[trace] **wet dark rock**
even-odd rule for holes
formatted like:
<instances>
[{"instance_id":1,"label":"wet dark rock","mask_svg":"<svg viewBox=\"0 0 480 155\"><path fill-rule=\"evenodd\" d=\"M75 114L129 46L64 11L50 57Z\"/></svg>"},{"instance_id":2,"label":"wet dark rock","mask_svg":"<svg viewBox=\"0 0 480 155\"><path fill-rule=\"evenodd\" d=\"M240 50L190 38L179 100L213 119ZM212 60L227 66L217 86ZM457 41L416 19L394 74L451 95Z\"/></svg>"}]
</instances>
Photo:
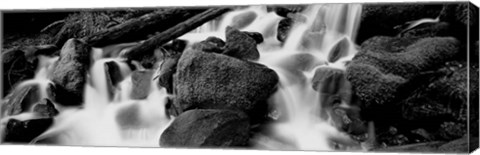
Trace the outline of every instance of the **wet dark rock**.
<instances>
[{"instance_id":1,"label":"wet dark rock","mask_svg":"<svg viewBox=\"0 0 480 155\"><path fill-rule=\"evenodd\" d=\"M277 39L282 42L284 42L287 38L291 28L292 28L293 24L294 24L294 20L290 18L286 18L281 20L280 21L277 28Z\"/></svg>"},{"instance_id":2,"label":"wet dark rock","mask_svg":"<svg viewBox=\"0 0 480 155\"><path fill-rule=\"evenodd\" d=\"M355 56L350 64L347 68L347 77L354 87L354 89L360 97L367 105L372 104L379 104L390 103L396 95L397 89L411 78L421 73L422 71L435 70L447 61L452 59L459 52L459 42L453 38L440 38L427 38L419 40L412 44L404 47L388 47L391 49L396 49L392 52L382 49L389 49L387 48L379 48L369 49L370 45L362 45L362 48L359 53ZM392 45L385 44L382 46L390 46Z\"/></svg>"},{"instance_id":3,"label":"wet dark rock","mask_svg":"<svg viewBox=\"0 0 480 155\"><path fill-rule=\"evenodd\" d=\"M258 60L260 56L259 52L257 49L257 41L245 32L242 32L232 27L227 27L226 30L226 42L225 49L223 53L223 54L240 59L245 60Z\"/></svg>"},{"instance_id":4,"label":"wet dark rock","mask_svg":"<svg viewBox=\"0 0 480 155\"><path fill-rule=\"evenodd\" d=\"M241 29L244 28L250 24L257 18L257 14L255 12L251 11L247 12L245 12L234 17L233 17L231 26L237 29Z\"/></svg>"},{"instance_id":5,"label":"wet dark rock","mask_svg":"<svg viewBox=\"0 0 480 155\"><path fill-rule=\"evenodd\" d=\"M190 110L183 113L177 117L172 123L163 133L160 139L160 146L165 147L239 147L244 146L248 143L249 135L249 119L244 113L236 111L220 110L215 110L211 109L207 110L201 109Z\"/></svg>"},{"instance_id":6,"label":"wet dark rock","mask_svg":"<svg viewBox=\"0 0 480 155\"><path fill-rule=\"evenodd\" d=\"M87 72L90 67L90 47L82 41L75 39L69 39L62 48L60 53L60 57L58 61L54 64L55 66L51 78L54 84L54 89L50 89L50 94L54 102L64 105L80 105L83 101L83 92L87 79Z\"/></svg>"},{"instance_id":7,"label":"wet dark rock","mask_svg":"<svg viewBox=\"0 0 480 155\"><path fill-rule=\"evenodd\" d=\"M28 143L41 134L47 130L53 123L53 119L51 118L44 118L42 119L35 119L23 121L20 121L15 119L11 119L7 122L6 127L4 133L3 142L20 143Z\"/></svg>"},{"instance_id":8,"label":"wet dark rock","mask_svg":"<svg viewBox=\"0 0 480 155\"><path fill-rule=\"evenodd\" d=\"M57 109L55 109L55 107L53 103L48 99L44 98L45 99L40 100L40 102L36 103L33 108L33 112L34 112L40 116L46 118L50 118L55 116L59 113Z\"/></svg>"},{"instance_id":9,"label":"wet dark rock","mask_svg":"<svg viewBox=\"0 0 480 155\"><path fill-rule=\"evenodd\" d=\"M253 119L267 115L264 111L265 102L275 90L279 79L276 73L272 70L262 65L229 57L224 55L191 50L187 50L183 54L178 63L177 72L174 76L175 96L175 102L174 106L181 111L185 111L191 109L228 109L244 111Z\"/></svg>"},{"instance_id":10,"label":"wet dark rock","mask_svg":"<svg viewBox=\"0 0 480 155\"><path fill-rule=\"evenodd\" d=\"M443 4L437 3L415 3L417 4L409 3L404 3L395 5L389 4L370 4L362 5L362 13L357 38L355 42L360 45L364 41L374 36L394 36L398 34L403 29L395 29L398 25L403 25L407 22L417 20L424 18L431 18L433 19L439 16L443 8Z\"/></svg>"},{"instance_id":11,"label":"wet dark rock","mask_svg":"<svg viewBox=\"0 0 480 155\"><path fill-rule=\"evenodd\" d=\"M152 77L154 73L154 71L152 70L137 70L133 72L132 73L132 89L131 96L129 96L133 99L144 99L148 96L151 89L151 82L153 82Z\"/></svg>"},{"instance_id":12,"label":"wet dark rock","mask_svg":"<svg viewBox=\"0 0 480 155\"><path fill-rule=\"evenodd\" d=\"M417 38L375 37L364 42L359 52L347 67L347 78L352 84L353 90L363 103L361 107L364 118L375 121L377 128L377 141L389 145L402 145L428 141L445 140L453 140L466 134L467 110L466 106L467 90L467 83L466 64L462 62L457 62L458 54L461 53L460 42L452 37ZM390 127L394 127L398 132L392 134L387 132ZM425 134L412 132L419 128L424 129Z\"/></svg>"},{"instance_id":13,"label":"wet dark rock","mask_svg":"<svg viewBox=\"0 0 480 155\"><path fill-rule=\"evenodd\" d=\"M347 38L343 38L345 39L340 40L332 49L329 53L328 57L328 61L331 62L335 62L341 58L347 56L349 51L349 48L350 44Z\"/></svg>"},{"instance_id":14,"label":"wet dark rock","mask_svg":"<svg viewBox=\"0 0 480 155\"><path fill-rule=\"evenodd\" d=\"M301 23L305 23L306 21L306 17L302 15L298 14L290 14L287 18L281 19L278 25L277 30L277 40L281 41L279 42L283 42L287 39L291 29L294 25L295 24Z\"/></svg>"},{"instance_id":15,"label":"wet dark rock","mask_svg":"<svg viewBox=\"0 0 480 155\"><path fill-rule=\"evenodd\" d=\"M121 82L124 78L121 72L120 67L117 63L113 61L108 61L110 62L105 62L104 66L105 68L106 77L107 87L109 94L109 98L112 99L115 91L114 91L117 84Z\"/></svg>"},{"instance_id":16,"label":"wet dark rock","mask_svg":"<svg viewBox=\"0 0 480 155\"><path fill-rule=\"evenodd\" d=\"M2 65L3 69L2 74L3 79L2 88L3 96L7 95L18 83L27 79L30 79L34 77L36 67L36 63L32 63L27 60L31 58L26 57L24 52L21 50L9 50L11 51L2 52Z\"/></svg>"},{"instance_id":17,"label":"wet dark rock","mask_svg":"<svg viewBox=\"0 0 480 155\"><path fill-rule=\"evenodd\" d=\"M13 91L2 100L1 111L2 109L2 116L9 116L16 115L29 110L33 105L35 103L39 101L40 101L40 91L38 86L34 85L25 85L27 86L19 87L15 88Z\"/></svg>"}]
</instances>

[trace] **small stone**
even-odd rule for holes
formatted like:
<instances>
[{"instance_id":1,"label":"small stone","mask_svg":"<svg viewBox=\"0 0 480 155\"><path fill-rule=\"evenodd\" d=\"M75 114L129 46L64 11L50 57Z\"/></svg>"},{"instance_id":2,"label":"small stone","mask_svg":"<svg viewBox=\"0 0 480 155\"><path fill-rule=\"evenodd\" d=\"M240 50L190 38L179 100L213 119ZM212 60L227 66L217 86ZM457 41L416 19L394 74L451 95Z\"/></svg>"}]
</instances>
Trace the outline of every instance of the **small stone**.
<instances>
[{"instance_id":1,"label":"small stone","mask_svg":"<svg viewBox=\"0 0 480 155\"><path fill-rule=\"evenodd\" d=\"M55 116L59 113L58 110L55 109L55 107L52 102L48 99L45 98L40 101L41 102L36 103L33 109L33 111L39 115L39 116L47 118L50 118Z\"/></svg>"},{"instance_id":2,"label":"small stone","mask_svg":"<svg viewBox=\"0 0 480 155\"><path fill-rule=\"evenodd\" d=\"M349 52L350 43L347 38L343 38L345 39L340 40L332 49L329 53L328 57L328 61L331 62L335 62L341 58L346 56L350 53Z\"/></svg>"},{"instance_id":3,"label":"small stone","mask_svg":"<svg viewBox=\"0 0 480 155\"><path fill-rule=\"evenodd\" d=\"M132 86L133 86L131 94L131 98L134 99L146 99L148 96L150 92L151 88L151 82L153 82L152 78L154 71L152 70L137 70L132 73Z\"/></svg>"},{"instance_id":4,"label":"small stone","mask_svg":"<svg viewBox=\"0 0 480 155\"><path fill-rule=\"evenodd\" d=\"M109 98L112 99L114 94L114 90L118 83L120 83L124 78L121 72L120 67L116 62L110 61L105 63L104 65L105 69L107 83L107 87L109 94Z\"/></svg>"},{"instance_id":5,"label":"small stone","mask_svg":"<svg viewBox=\"0 0 480 155\"><path fill-rule=\"evenodd\" d=\"M280 21L277 28L277 38L280 42L284 42L287 39L291 29L294 23L294 20L290 18L286 18L281 20Z\"/></svg>"},{"instance_id":6,"label":"small stone","mask_svg":"<svg viewBox=\"0 0 480 155\"><path fill-rule=\"evenodd\" d=\"M245 60L258 60L260 56L259 52L257 49L257 40L251 37L246 33L229 26L229 27L226 28L226 45L223 54L240 59Z\"/></svg>"}]
</instances>

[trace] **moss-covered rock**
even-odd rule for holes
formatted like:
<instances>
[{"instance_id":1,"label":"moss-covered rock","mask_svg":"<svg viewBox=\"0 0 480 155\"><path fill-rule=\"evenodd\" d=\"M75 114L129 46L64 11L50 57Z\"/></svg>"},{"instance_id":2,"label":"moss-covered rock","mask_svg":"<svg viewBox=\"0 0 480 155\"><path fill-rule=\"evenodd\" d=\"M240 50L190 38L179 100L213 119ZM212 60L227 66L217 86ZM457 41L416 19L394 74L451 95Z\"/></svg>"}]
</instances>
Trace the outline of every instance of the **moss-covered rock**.
<instances>
[{"instance_id":1,"label":"moss-covered rock","mask_svg":"<svg viewBox=\"0 0 480 155\"><path fill-rule=\"evenodd\" d=\"M466 64L451 60L456 60L461 52L461 42L452 37L435 37L431 38L403 37L373 37L362 44L359 52L347 66L347 77L352 84L354 92L359 96L363 103L361 107L364 118L375 121L379 135L378 140L389 145L400 145L418 142L428 139L452 140L462 136L465 132L458 132L466 128L466 108L467 88ZM420 128L425 129L429 136L413 133L413 131ZM396 128L396 133L387 132L392 128ZM450 122L456 125L442 125Z\"/></svg>"}]
</instances>

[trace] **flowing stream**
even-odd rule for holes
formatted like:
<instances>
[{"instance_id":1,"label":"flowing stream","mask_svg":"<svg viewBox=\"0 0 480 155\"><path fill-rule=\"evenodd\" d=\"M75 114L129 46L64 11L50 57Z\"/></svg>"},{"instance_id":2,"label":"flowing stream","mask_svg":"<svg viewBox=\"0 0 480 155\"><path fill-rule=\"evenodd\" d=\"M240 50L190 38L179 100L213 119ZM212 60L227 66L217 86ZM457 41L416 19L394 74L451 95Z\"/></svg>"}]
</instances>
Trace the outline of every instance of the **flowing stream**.
<instances>
[{"instance_id":1,"label":"flowing stream","mask_svg":"<svg viewBox=\"0 0 480 155\"><path fill-rule=\"evenodd\" d=\"M210 36L215 36L225 40L225 27L236 24L241 26L240 31L260 32L263 36L265 41L257 46L260 53L260 59L255 63L261 63L275 70L280 78L279 90L271 97L270 102L276 106L277 111L286 117L285 121L271 124L272 132L269 136L280 137L287 141L291 148L301 150L332 150L336 149L331 144L331 139L349 139L347 135L337 130L328 119L319 118L320 108L320 96L312 87L312 79L316 69L320 67L330 67L345 69L345 62L349 61L356 52L354 42L361 12L361 4L319 4L309 6L301 13L300 22L295 22L286 40L282 43L277 40L277 27L283 18L272 12L268 12L266 6L251 6L229 12L220 18L205 24L201 27L181 37L190 43L203 40ZM150 93L146 100L134 100L129 98L132 87L130 75L132 71L126 65L121 58L114 58L102 57L102 49L94 49L93 60L95 60L89 72L90 81L85 87L84 106L80 108L73 108L56 106L60 113L55 119L55 124L47 131L35 139L33 143L52 143L62 145L102 146L135 146L158 147L160 135L174 118L166 115L165 109L166 99L169 95L164 88L159 88L156 84L156 79L152 78ZM104 64L112 61L119 65L125 78L120 84L120 89L115 90L114 99L109 99ZM40 68L34 80L25 82L24 84L39 84L43 89L49 82L47 76L51 69L50 64L58 58L46 58L41 60ZM347 41L346 50L340 53L341 57L330 63L328 58L337 44L343 40ZM285 64L300 54L306 54L307 59L312 61L295 60L290 64ZM286 149L274 146L272 141L262 141L257 141L273 149ZM247 12L252 20L243 19Z\"/></svg>"},{"instance_id":2,"label":"flowing stream","mask_svg":"<svg viewBox=\"0 0 480 155\"><path fill-rule=\"evenodd\" d=\"M332 138L349 143L350 139L346 134L337 130L327 118L327 120L319 118L320 108L320 96L312 87L312 79L316 69L320 67L331 67L344 70L346 62L350 60L357 52L353 43L359 23L359 17L361 13L361 4L322 4L320 5L311 5L304 10L298 18L307 20L300 22L295 22L286 40L282 45L277 39L277 28L282 17L273 12L267 12L267 8L263 6L253 6L228 13L218 22L212 22L206 24L192 33L187 34L180 38L195 42L203 40L210 36L214 36L224 39L226 26L236 25L247 25L240 31L260 32L263 36L265 41L257 46L261 56L257 62L268 66L276 71L280 78L280 89L272 96L271 100L278 110L283 112L287 120L273 124L271 134L287 141L291 146L286 148L282 145L278 145L272 140L260 141L270 149L328 150L332 150L335 148L331 143ZM338 60L329 63L327 57L334 51L334 47L342 40L347 40L348 44ZM246 17L252 11L257 17L248 24L237 22L245 22L234 19L242 15ZM291 62L292 58L304 54L310 58L300 58ZM356 150L360 148L350 148Z\"/></svg>"}]
</instances>

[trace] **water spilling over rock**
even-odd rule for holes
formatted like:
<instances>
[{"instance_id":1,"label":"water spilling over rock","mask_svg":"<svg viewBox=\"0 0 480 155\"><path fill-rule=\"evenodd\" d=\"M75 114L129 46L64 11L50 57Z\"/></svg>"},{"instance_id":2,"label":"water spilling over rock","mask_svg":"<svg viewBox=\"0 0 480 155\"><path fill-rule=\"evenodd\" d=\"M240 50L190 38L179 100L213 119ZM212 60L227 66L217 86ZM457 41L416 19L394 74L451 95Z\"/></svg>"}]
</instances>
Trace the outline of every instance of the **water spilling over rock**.
<instances>
[{"instance_id":1,"label":"water spilling over rock","mask_svg":"<svg viewBox=\"0 0 480 155\"><path fill-rule=\"evenodd\" d=\"M44 117L51 118L55 120L49 129L33 140L34 143L50 143L66 145L98 145L107 146L124 145L157 146L160 135L173 119L170 115L179 116L162 136L161 145L176 146L246 146L251 136L250 126L257 126L268 120L273 108L286 113L279 113L286 118L285 127L277 128L280 137L284 137L292 126L304 131L315 133L317 139L304 141L299 131L293 130L295 136L289 142L294 147L300 149L335 149L329 140L335 139L352 144L344 134L327 121L327 118L320 118L319 94L312 88L311 75L318 66L330 65L342 68L342 63L333 64L356 52L349 46L355 26L354 15L358 13L360 5L316 5L290 11L278 7L271 12L265 6L254 6L230 12L220 21L215 20L181 37L189 43L178 40L156 49L148 59L123 61L121 56L139 43L128 43L92 48L81 40L71 39L65 43L56 62L51 65L39 67L52 74L41 79L48 85L38 88L47 91L49 95L40 97L51 98L25 103L11 104L10 116L24 113L35 103L33 111ZM277 28L284 12L290 12L284 15L296 21L281 29L283 38L277 41ZM306 35L315 30L324 33L316 38L324 41L316 43L314 39L307 39L311 45L302 44ZM318 16L337 15L339 20L321 17L324 21L315 20ZM192 134L185 134L199 127L205 128L204 132ZM325 46L344 38L336 48ZM208 137L199 141L191 140L192 136ZM216 128L208 129L211 125L201 124L217 122ZM225 131L225 134L212 134L212 131ZM327 63L328 53L335 53L331 57ZM320 147L314 146L318 142L324 143ZM185 136L179 140L171 137ZM343 28L333 28L340 24ZM231 132L235 132L234 137L230 137ZM193 121L192 125L184 121ZM25 118L33 117L25 114ZM300 95L297 91L305 93ZM14 100L25 98L19 97Z\"/></svg>"},{"instance_id":2,"label":"water spilling over rock","mask_svg":"<svg viewBox=\"0 0 480 155\"><path fill-rule=\"evenodd\" d=\"M464 9L462 5L441 7L403 6L396 8L354 4L315 4L317 5L225 7L206 9L175 8L152 12L118 25L103 25L102 29L89 30L88 25L82 32L92 32L67 40L69 23L57 33L56 44L66 42L60 50L51 45L33 46L3 53L3 65L7 67L5 97L2 101L1 137L3 142L66 145L95 146L189 147L240 147L289 150L339 150L360 151L376 147L398 145L439 140L453 140L465 135L468 124L464 123L468 118L468 98L479 98L468 94L467 82L470 65L462 52L465 48L464 32L456 33L455 29L463 30L462 25L473 25L464 20L464 14L460 13L456 16L446 14ZM173 27L162 25L160 33L152 27L169 21L181 22ZM362 30L379 28L377 32L356 32L362 19ZM388 16L379 15L386 9L393 9ZM402 17L400 21L389 22L391 17ZM452 144L440 142L433 145L449 144L439 148L451 147ZM478 92L478 88L470 84L471 91ZM430 9L423 13L414 9ZM470 73L470 78L479 75ZM413 11L404 14L402 10ZM478 71L478 65L472 71Z\"/></svg>"}]
</instances>

